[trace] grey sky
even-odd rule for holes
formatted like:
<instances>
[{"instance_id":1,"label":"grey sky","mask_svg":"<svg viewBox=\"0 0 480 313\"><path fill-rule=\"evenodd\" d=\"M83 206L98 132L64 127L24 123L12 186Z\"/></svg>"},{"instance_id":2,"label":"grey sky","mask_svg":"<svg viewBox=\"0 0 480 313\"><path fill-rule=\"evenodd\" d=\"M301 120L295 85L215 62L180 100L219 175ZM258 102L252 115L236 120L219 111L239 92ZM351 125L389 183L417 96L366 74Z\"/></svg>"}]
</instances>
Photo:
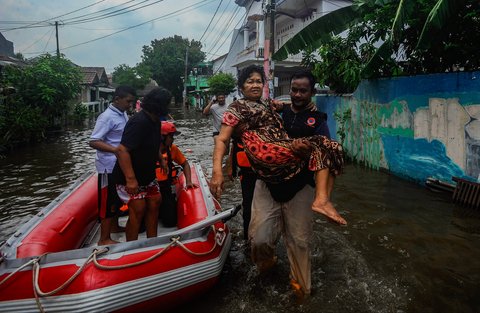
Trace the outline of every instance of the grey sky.
<instances>
[{"instance_id":1,"label":"grey sky","mask_svg":"<svg viewBox=\"0 0 480 313\"><path fill-rule=\"evenodd\" d=\"M152 40L178 35L190 39L201 40L208 59L213 59L227 52L233 28L240 25L246 9L237 7L233 0L83 0L79 1L65 0L0 0L0 31L6 38L14 43L15 53L19 52L28 58L46 52L55 53L56 48L54 21L59 21L59 43L61 53L78 65L85 66L104 66L108 72L112 72L115 67L121 64L136 65L141 59L143 45L149 45ZM213 20L206 34L207 25ZM212 19L217 8L217 15Z\"/></svg>"}]
</instances>

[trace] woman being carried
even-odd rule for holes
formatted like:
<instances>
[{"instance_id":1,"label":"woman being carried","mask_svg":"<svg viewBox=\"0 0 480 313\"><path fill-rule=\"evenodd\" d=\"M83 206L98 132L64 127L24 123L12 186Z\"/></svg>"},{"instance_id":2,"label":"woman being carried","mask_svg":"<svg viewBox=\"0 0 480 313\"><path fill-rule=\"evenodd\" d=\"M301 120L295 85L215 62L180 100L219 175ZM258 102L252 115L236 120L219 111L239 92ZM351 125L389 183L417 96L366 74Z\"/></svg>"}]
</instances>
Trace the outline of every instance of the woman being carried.
<instances>
[{"instance_id":1,"label":"woman being carried","mask_svg":"<svg viewBox=\"0 0 480 313\"><path fill-rule=\"evenodd\" d=\"M336 222L343 225L347 223L344 218L340 216L330 201L330 196L333 186L335 177L342 172L344 163L341 144L320 135L299 139L290 139L285 131L280 117L274 110L272 106L261 98L265 81L263 68L252 65L242 71L238 80L238 86L245 98L233 102L224 114L221 130L215 141L212 178L210 182L210 188L214 196L218 198L223 190L222 160L231 137L238 138L242 141L245 150L253 169L262 180L272 183L276 183L287 180L298 174L308 164L308 168L315 173L315 196L312 206L313 210L326 216ZM310 157L307 161L297 155L297 147L303 143L311 147Z\"/></svg>"}]
</instances>

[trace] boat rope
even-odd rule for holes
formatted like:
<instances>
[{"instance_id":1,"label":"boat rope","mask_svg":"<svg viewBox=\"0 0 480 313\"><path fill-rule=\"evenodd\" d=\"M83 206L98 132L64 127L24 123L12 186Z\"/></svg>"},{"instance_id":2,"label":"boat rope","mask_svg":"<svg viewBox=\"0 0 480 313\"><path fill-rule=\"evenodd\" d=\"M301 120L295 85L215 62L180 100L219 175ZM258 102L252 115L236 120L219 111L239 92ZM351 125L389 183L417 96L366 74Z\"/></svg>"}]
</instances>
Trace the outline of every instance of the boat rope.
<instances>
[{"instance_id":1,"label":"boat rope","mask_svg":"<svg viewBox=\"0 0 480 313\"><path fill-rule=\"evenodd\" d=\"M214 236L214 244L210 250L203 252L195 252L188 248L180 241L180 236L172 237L170 243L165 248L144 260L138 261L133 263L120 265L103 265L98 262L97 257L99 255L109 251L107 247L100 249L94 249L84 262L70 278L54 290L47 292L42 291L39 284L40 265L40 261L47 253L44 254L32 259L15 270L0 282L0 286L6 282L10 278L18 272L32 264L32 279L33 291L38 309L41 313L45 312L40 301L40 297L45 297L53 295L59 292L71 284L76 277L82 272L87 265L91 262L99 269L108 270L123 269L144 264L162 255L172 247L177 246L184 250L186 252L196 256L201 256L209 254L213 252L217 246L222 246L226 237L225 229L221 228L217 230L212 224L211 226Z\"/></svg>"},{"instance_id":2,"label":"boat rope","mask_svg":"<svg viewBox=\"0 0 480 313\"><path fill-rule=\"evenodd\" d=\"M10 278L18 272L20 271L24 268L32 264L36 260L34 259L33 259L28 262L24 264L11 273L1 281L0 282L0 286L4 283Z\"/></svg>"},{"instance_id":3,"label":"boat rope","mask_svg":"<svg viewBox=\"0 0 480 313\"><path fill-rule=\"evenodd\" d=\"M151 256L146 259L128 264L118 265L104 265L99 263L97 259L96 255L98 254L94 253L93 258L93 262L96 267L100 269L106 270L110 270L123 269L127 268L144 264L151 261L156 258L162 255L163 254L173 246L174 246L174 242L172 240L172 242L168 244L165 248Z\"/></svg>"},{"instance_id":4,"label":"boat rope","mask_svg":"<svg viewBox=\"0 0 480 313\"><path fill-rule=\"evenodd\" d=\"M57 293L65 288L72 283L72 282L83 270L92 260L93 256L99 251L95 248L94 250L85 261L81 267L66 281L55 289L49 292L43 292L39 285L40 261L42 257L47 254L44 254L32 260L33 262L32 278L33 290L35 298L39 311L43 313L44 311L40 302L40 297L44 297L52 295ZM108 249L103 249L102 253L108 251Z\"/></svg>"},{"instance_id":5,"label":"boat rope","mask_svg":"<svg viewBox=\"0 0 480 313\"><path fill-rule=\"evenodd\" d=\"M100 269L106 270L110 270L123 269L144 264L149 262L162 255L168 251L171 247L178 246L185 251L193 255L200 256L206 255L212 253L218 245L222 246L226 236L224 228L219 228L218 232L212 224L212 227L215 238L214 244L209 251L201 252L195 252L186 247L180 240L179 236L171 238L171 241L165 248L151 256L146 259L139 261L127 264L117 265L108 265L100 264L97 259L97 253L93 252L93 262L96 267ZM220 231L221 236L218 235Z\"/></svg>"},{"instance_id":6,"label":"boat rope","mask_svg":"<svg viewBox=\"0 0 480 313\"><path fill-rule=\"evenodd\" d=\"M218 245L222 246L226 236L223 228L219 228L218 231L223 235L219 236L218 235L217 231L213 225L212 226L215 238L213 247L209 251L201 252L195 252L186 247L179 239L179 237L173 238L172 239L177 243L175 244L179 246L180 247L185 251L193 255L197 256L201 256L209 254L213 252L217 246Z\"/></svg>"}]
</instances>

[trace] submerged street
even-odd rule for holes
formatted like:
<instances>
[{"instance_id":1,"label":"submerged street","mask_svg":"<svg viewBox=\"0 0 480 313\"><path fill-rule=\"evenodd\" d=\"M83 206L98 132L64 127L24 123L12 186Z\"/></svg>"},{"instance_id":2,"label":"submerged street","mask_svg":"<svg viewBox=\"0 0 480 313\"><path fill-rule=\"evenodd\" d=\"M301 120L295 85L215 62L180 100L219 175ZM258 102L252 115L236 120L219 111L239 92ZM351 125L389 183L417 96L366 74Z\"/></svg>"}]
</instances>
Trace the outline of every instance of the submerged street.
<instances>
[{"instance_id":1,"label":"submerged street","mask_svg":"<svg viewBox=\"0 0 480 313\"><path fill-rule=\"evenodd\" d=\"M345 228L333 225L320 215L315 216L314 250L312 272L312 297L302 304L297 304L290 290L288 274L289 268L285 248L280 244L278 252L279 264L268 276L258 277L250 259L248 249L243 241L241 212L230 223L234 237L231 251L218 285L194 302L187 304L174 312L313 312L480 312L480 300L480 212L456 207L451 203L448 195L433 193L423 187L387 174L350 164L343 175L337 179L332 201L349 223ZM0 160L0 241L5 240L42 208L48 204L85 171L94 170L95 152L87 143L95 122L91 120L83 126L71 130L45 143L19 149ZM181 135L174 140L191 162L199 162L207 173L211 173L213 144L210 121L194 110L178 106L171 109ZM229 208L241 202L240 183L229 182L221 200L222 208Z\"/></svg>"}]
</instances>

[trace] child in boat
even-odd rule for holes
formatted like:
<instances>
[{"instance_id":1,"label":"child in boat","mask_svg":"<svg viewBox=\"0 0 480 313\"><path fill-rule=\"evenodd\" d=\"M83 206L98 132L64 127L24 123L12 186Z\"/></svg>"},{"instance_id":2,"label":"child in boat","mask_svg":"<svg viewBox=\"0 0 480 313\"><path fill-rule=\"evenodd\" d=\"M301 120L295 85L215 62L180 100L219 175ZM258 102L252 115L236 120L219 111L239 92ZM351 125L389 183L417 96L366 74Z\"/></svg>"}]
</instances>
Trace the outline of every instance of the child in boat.
<instances>
[{"instance_id":1,"label":"child in boat","mask_svg":"<svg viewBox=\"0 0 480 313\"><path fill-rule=\"evenodd\" d=\"M167 162L167 171L161 168L159 163L156 172L156 177L159 184L162 197L162 203L160 207L159 214L160 219L165 227L173 227L177 225L176 195L172 191L172 186L177 178L177 171L174 166L174 164L181 166L184 172L186 185L185 188L192 188L195 186L191 180L191 168L186 158L177 146L173 144L174 136L179 135L180 133L172 122L168 121L161 121L161 132L162 137L161 152L163 157Z\"/></svg>"}]
</instances>

